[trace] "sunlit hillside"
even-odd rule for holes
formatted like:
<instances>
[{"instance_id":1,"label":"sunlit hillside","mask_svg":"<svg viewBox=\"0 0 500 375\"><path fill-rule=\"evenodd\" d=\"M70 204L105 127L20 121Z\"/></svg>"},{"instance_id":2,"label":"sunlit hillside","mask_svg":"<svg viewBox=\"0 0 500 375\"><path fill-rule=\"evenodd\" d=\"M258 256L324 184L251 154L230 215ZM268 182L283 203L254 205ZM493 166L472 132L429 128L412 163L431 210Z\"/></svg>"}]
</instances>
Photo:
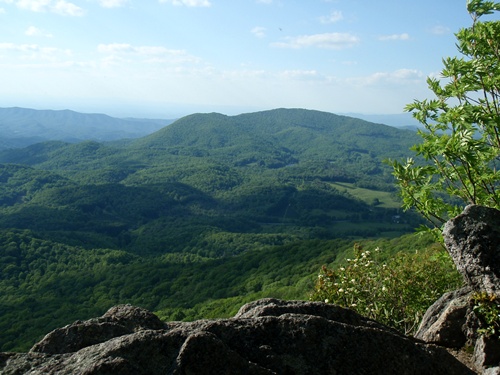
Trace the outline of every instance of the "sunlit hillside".
<instances>
[{"instance_id":1,"label":"sunlit hillside","mask_svg":"<svg viewBox=\"0 0 500 375\"><path fill-rule=\"evenodd\" d=\"M39 335L53 327L98 314L116 303L134 303L162 313L164 317L193 318L207 313L207 303L222 314L234 310L241 301L258 296L304 297L307 289L311 287L310 278L323 263L334 261L337 254L352 247L352 240L362 238L394 238L412 231L421 220L414 214L401 212L390 169L383 161L387 158L406 158L417 136L412 132L330 113L297 109L279 109L233 116L217 114L196 114L185 117L147 136L134 140L101 143L94 141L74 143L51 141L0 152L1 289L6 292L0 304L1 349L26 348Z\"/></svg>"}]
</instances>

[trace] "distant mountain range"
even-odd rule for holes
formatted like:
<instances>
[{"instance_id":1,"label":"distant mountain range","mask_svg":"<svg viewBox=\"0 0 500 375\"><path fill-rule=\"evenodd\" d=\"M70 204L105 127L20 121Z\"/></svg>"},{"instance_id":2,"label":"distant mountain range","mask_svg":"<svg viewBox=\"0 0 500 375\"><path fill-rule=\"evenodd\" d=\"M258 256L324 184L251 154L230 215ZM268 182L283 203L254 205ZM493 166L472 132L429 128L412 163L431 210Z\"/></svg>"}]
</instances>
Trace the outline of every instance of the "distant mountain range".
<instances>
[{"instance_id":1,"label":"distant mountain range","mask_svg":"<svg viewBox=\"0 0 500 375\"><path fill-rule=\"evenodd\" d=\"M104 114L86 114L68 110L38 110L15 107L9 108L0 108L0 149L17 148L40 142L51 140L57 140L74 143L85 140L106 141L111 141L120 139L141 137L151 133L173 122L173 120L145 119L128 118L124 119L115 118Z\"/></svg>"},{"instance_id":2,"label":"distant mountain range","mask_svg":"<svg viewBox=\"0 0 500 375\"><path fill-rule=\"evenodd\" d=\"M344 113L344 115L361 119L371 122L381 124L392 126L399 128L404 128L414 130L422 126L416 119L415 119L411 113L391 114L376 114L370 115L355 113Z\"/></svg>"},{"instance_id":3,"label":"distant mountain range","mask_svg":"<svg viewBox=\"0 0 500 375\"><path fill-rule=\"evenodd\" d=\"M117 118L102 114L95 114L81 113L70 110L39 110L16 107L0 108L0 150L12 148L20 148L33 144L50 140L55 140L73 143L77 143L86 140L91 140L101 142L138 138L151 134L175 121L174 119L150 119L128 118ZM391 115L378 115L346 114L346 116L380 124L413 130L417 128L418 124L416 120L412 118L411 114Z\"/></svg>"},{"instance_id":4,"label":"distant mountain range","mask_svg":"<svg viewBox=\"0 0 500 375\"><path fill-rule=\"evenodd\" d=\"M75 165L79 163L93 162L105 155L105 160L100 161L101 165L111 163L108 167L115 168L114 161L108 157L113 154L122 164L126 160L135 165L156 162L160 165L165 165L166 159L177 155L214 160L217 164L230 162L233 166L262 165L281 167L307 160L327 160L334 161L346 167L352 164L357 165L352 172L379 167L382 158L397 158L405 155L418 138L414 132L386 125L373 123L356 118L312 110L296 109L275 109L266 111L230 116L217 113L194 114L186 116L145 136L123 142L104 144L96 138L98 120L102 120L101 127L106 129L119 128L122 120L103 115L84 115L72 112L74 120L67 120L65 129L63 120L65 114L58 114L60 122L49 131L48 126L44 136L50 140L60 141L62 133L69 134L68 128L82 129L81 135L66 142L32 142L33 137L26 140L33 145L8 151L4 148L0 156L0 162L11 162L58 170L60 165ZM93 143L75 141L84 137L83 129L88 129L88 140ZM119 135L109 136L105 141L119 140ZM122 124L129 125L136 120L127 120ZM151 127L160 125L153 121ZM29 137L29 132L25 130L25 136ZM104 125L107 119L111 125ZM33 133L38 128L34 124Z\"/></svg>"}]
</instances>

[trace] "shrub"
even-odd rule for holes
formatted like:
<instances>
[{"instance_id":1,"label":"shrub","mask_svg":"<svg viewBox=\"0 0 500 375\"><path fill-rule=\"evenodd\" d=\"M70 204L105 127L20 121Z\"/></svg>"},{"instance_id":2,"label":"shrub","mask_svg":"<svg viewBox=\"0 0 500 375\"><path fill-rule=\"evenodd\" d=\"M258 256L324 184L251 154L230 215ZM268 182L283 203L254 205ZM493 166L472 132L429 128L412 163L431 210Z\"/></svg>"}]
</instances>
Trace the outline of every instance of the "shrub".
<instances>
[{"instance_id":1,"label":"shrub","mask_svg":"<svg viewBox=\"0 0 500 375\"><path fill-rule=\"evenodd\" d=\"M485 292L475 293L472 297L473 310L479 321L480 328L478 330L478 334L483 334L488 337L500 338L500 299L495 295L490 295Z\"/></svg>"},{"instance_id":2,"label":"shrub","mask_svg":"<svg viewBox=\"0 0 500 375\"><path fill-rule=\"evenodd\" d=\"M354 258L348 259L341 265L334 269L323 266L317 278L314 289L310 296L311 300L322 301L350 308L361 314L385 324L393 327L406 334L414 334L423 315L429 306L433 303L445 292L459 287L462 281L451 259L444 249L438 245L434 245L422 250L410 253L401 251L392 256L377 248L373 251L365 251L357 243L354 247Z\"/></svg>"}]
</instances>

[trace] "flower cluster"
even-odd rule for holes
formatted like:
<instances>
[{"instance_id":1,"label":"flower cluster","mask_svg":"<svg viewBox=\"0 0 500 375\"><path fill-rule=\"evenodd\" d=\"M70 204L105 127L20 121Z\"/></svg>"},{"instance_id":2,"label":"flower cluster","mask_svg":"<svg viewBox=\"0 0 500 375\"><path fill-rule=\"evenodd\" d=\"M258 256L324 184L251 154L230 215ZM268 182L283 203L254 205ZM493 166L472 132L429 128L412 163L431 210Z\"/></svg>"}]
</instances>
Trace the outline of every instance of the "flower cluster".
<instances>
[{"instance_id":1,"label":"flower cluster","mask_svg":"<svg viewBox=\"0 0 500 375\"><path fill-rule=\"evenodd\" d=\"M314 290L311 294L311 299L335 304L353 309L359 313L398 329L407 334L413 334L426 310L443 292L460 286L461 280L453 265L452 261L442 249L431 248L424 251L413 253L401 252L392 256L377 248L372 251L363 250L360 245L354 245L354 258L349 258L339 267L334 269L323 266L318 276Z\"/></svg>"}]
</instances>

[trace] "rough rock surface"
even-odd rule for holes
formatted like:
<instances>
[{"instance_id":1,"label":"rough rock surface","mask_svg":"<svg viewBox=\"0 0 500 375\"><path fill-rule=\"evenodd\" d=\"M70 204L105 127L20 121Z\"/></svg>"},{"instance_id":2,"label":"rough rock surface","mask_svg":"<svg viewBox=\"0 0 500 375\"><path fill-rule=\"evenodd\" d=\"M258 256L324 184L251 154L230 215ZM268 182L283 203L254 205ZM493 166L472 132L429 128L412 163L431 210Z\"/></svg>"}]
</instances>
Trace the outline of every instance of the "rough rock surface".
<instances>
[{"instance_id":1,"label":"rough rock surface","mask_svg":"<svg viewBox=\"0 0 500 375\"><path fill-rule=\"evenodd\" d=\"M488 338L481 336L477 341L474 350L474 359L476 368L487 368L493 364L496 364L497 369L500 362L500 342L496 339L492 338Z\"/></svg>"},{"instance_id":2,"label":"rough rock surface","mask_svg":"<svg viewBox=\"0 0 500 375\"><path fill-rule=\"evenodd\" d=\"M433 304L425 313L415 337L426 342L432 343L450 348L459 348L464 346L467 341L467 333L465 327L470 308L469 301L470 289L467 287L455 291L446 293Z\"/></svg>"},{"instance_id":3,"label":"rough rock surface","mask_svg":"<svg viewBox=\"0 0 500 375\"><path fill-rule=\"evenodd\" d=\"M363 317L350 310L319 302L287 301L265 299L243 306L235 317L230 319L162 323L153 315L145 310L127 305L115 307L99 318L73 324L50 333L28 353L0 353L0 374L122 374L219 374L385 374L473 374L470 370L442 348L406 337L378 323Z\"/></svg>"},{"instance_id":4,"label":"rough rock surface","mask_svg":"<svg viewBox=\"0 0 500 375\"><path fill-rule=\"evenodd\" d=\"M481 374L500 374L500 343L495 339L489 339L477 334L479 322L473 310L471 295L477 292L500 295L500 210L474 205L468 205L461 214L446 223L443 232L444 242L458 270L463 276L466 284L465 288L445 294L428 309L420 325L416 337L429 343L433 343L452 348L459 348L465 345L475 348L472 357L473 367Z\"/></svg>"},{"instance_id":5,"label":"rough rock surface","mask_svg":"<svg viewBox=\"0 0 500 375\"><path fill-rule=\"evenodd\" d=\"M55 330L46 335L43 339L32 347L31 352L35 352L53 354L57 354L73 352L85 347L101 343L113 338L148 329L157 330L166 328L165 324L159 320L157 316L146 310L126 305L120 305L110 309L101 318L93 319L84 322L78 321L70 325Z\"/></svg>"},{"instance_id":6,"label":"rough rock surface","mask_svg":"<svg viewBox=\"0 0 500 375\"><path fill-rule=\"evenodd\" d=\"M464 277L467 283L473 290L486 292L490 294L500 294L500 211L494 209L476 205L468 205L461 214L446 223L443 230L443 235L446 246L458 270Z\"/></svg>"}]
</instances>

